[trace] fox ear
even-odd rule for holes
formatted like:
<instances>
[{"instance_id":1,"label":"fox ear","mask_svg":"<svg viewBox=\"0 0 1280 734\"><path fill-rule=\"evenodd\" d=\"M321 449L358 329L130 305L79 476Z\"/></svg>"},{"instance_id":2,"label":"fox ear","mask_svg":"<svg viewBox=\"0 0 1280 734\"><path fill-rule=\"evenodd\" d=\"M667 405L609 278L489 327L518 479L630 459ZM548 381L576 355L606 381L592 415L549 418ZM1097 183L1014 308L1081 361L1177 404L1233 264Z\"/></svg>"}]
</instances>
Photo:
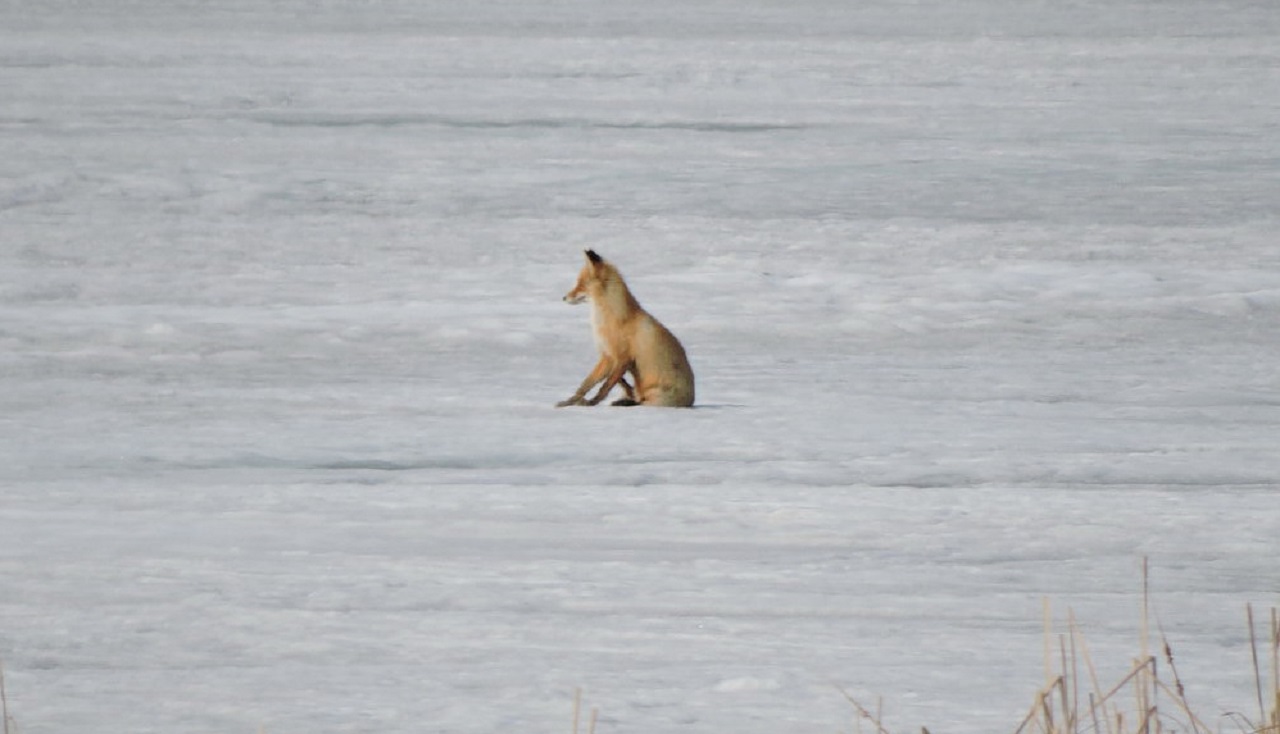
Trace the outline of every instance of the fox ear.
<instances>
[{"instance_id":1,"label":"fox ear","mask_svg":"<svg viewBox=\"0 0 1280 734\"><path fill-rule=\"evenodd\" d=\"M594 250L588 249L584 251L588 260L592 263L597 265L603 262L603 258L601 258Z\"/></svg>"}]
</instances>

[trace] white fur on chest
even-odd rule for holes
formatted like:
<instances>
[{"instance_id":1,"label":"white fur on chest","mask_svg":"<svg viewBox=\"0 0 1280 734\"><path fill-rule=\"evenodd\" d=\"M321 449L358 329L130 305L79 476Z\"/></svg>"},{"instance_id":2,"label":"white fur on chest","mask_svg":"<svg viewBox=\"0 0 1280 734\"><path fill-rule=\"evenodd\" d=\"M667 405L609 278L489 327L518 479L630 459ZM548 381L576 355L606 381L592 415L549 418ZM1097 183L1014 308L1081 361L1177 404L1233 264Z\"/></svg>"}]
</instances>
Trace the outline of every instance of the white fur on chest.
<instances>
[{"instance_id":1,"label":"white fur on chest","mask_svg":"<svg viewBox=\"0 0 1280 734\"><path fill-rule=\"evenodd\" d=\"M592 301L591 322L594 339L599 353L615 358L621 358L628 349L628 341L624 336L624 325L629 323L634 330L631 336L642 339L647 335L651 327L641 311L639 323L632 319L622 319L616 310Z\"/></svg>"},{"instance_id":2,"label":"white fur on chest","mask_svg":"<svg viewBox=\"0 0 1280 734\"><path fill-rule=\"evenodd\" d=\"M593 301L591 304L591 310L590 317L594 339L598 350L602 353L607 352L606 327L606 317L600 304Z\"/></svg>"}]
</instances>

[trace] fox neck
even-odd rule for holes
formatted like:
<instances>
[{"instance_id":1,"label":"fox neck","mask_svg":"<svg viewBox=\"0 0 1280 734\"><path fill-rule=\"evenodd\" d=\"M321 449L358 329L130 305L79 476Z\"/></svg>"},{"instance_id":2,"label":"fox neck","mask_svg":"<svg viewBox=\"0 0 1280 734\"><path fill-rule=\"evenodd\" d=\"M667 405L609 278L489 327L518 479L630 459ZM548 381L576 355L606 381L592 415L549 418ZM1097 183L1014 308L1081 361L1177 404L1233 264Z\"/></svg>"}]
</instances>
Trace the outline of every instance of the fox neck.
<instances>
[{"instance_id":1,"label":"fox neck","mask_svg":"<svg viewBox=\"0 0 1280 734\"><path fill-rule=\"evenodd\" d=\"M601 285L598 292L593 295L592 301L593 313L604 321L624 321L640 310L640 306L624 282L619 279L612 279Z\"/></svg>"}]
</instances>

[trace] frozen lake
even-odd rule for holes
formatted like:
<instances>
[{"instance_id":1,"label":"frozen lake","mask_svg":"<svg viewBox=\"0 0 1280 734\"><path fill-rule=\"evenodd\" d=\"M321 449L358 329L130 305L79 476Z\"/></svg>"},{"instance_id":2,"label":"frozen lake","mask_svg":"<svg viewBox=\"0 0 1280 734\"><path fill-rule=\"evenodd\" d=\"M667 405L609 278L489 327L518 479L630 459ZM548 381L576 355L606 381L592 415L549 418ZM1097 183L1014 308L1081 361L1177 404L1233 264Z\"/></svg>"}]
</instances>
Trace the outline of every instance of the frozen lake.
<instances>
[{"instance_id":1,"label":"frozen lake","mask_svg":"<svg viewBox=\"0 0 1280 734\"><path fill-rule=\"evenodd\" d=\"M1280 606L1280 9L1250 0L1046 4L1019 2L427 2L60 1L0 4L0 646L10 709L22 732L565 732L578 686L603 732L849 732L853 714L836 685L871 704L882 695L893 731L1012 732L1042 681L1042 599L1076 611L1105 674L1123 672L1137 653L1141 558L1150 557L1155 604L1201 716L1248 708L1253 695L1244 605ZM698 374L694 410L557 409L595 362L586 309L561 304L589 246L617 263L641 302L681 338Z\"/></svg>"}]
</instances>

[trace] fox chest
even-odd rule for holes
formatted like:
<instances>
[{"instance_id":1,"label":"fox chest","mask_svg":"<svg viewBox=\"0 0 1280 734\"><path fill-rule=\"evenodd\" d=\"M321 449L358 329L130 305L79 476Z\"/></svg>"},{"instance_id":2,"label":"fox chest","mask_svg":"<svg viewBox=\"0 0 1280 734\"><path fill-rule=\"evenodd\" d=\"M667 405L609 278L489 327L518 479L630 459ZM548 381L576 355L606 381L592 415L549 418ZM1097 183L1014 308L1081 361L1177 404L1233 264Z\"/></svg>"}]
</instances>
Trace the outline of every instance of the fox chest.
<instances>
[{"instance_id":1,"label":"fox chest","mask_svg":"<svg viewBox=\"0 0 1280 734\"><path fill-rule=\"evenodd\" d=\"M592 308L591 319L593 334L597 348L601 354L616 358L629 358L630 347L625 326L616 319L610 318L598 309Z\"/></svg>"}]
</instances>

